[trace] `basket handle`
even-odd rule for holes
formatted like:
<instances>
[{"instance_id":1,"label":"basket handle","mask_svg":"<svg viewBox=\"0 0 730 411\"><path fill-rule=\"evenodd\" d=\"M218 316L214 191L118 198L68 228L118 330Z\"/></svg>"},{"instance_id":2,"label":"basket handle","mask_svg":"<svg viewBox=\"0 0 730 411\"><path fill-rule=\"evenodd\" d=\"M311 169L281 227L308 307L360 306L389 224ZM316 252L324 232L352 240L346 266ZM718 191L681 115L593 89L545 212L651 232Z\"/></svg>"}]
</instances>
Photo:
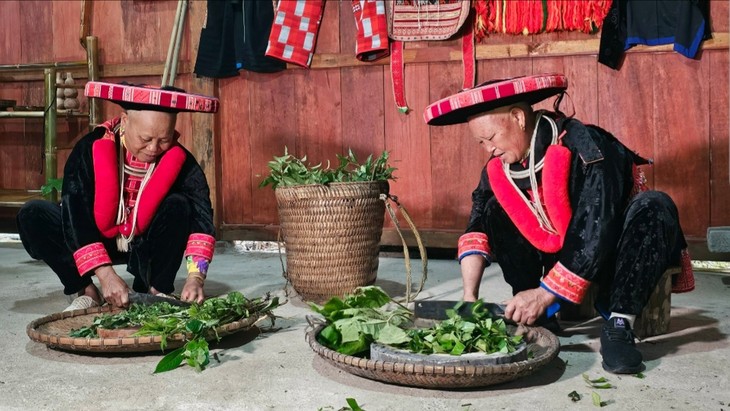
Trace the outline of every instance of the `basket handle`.
<instances>
[{"instance_id":1,"label":"basket handle","mask_svg":"<svg viewBox=\"0 0 730 411\"><path fill-rule=\"evenodd\" d=\"M286 281L285 282L283 289L286 297L289 298L289 286L291 283L290 278L287 271L283 260L282 245L283 240L282 239L282 230L281 225L277 233L277 238L278 254L282 269L282 275Z\"/></svg>"},{"instance_id":2,"label":"basket handle","mask_svg":"<svg viewBox=\"0 0 730 411\"><path fill-rule=\"evenodd\" d=\"M427 279L427 265L428 263L427 254L419 233L415 225L409 215L407 211L399 201L397 197L393 195L382 193L379 198L385 203L386 209L402 241L406 271L406 285L405 302L408 303L414 301L418 294L422 291ZM416 292L412 294L412 279L410 259L410 255L406 241L401 230L399 221L391 204L391 201L397 205L397 209L401 212L404 218L415 236L422 260L422 275L420 283Z\"/></svg>"}]
</instances>

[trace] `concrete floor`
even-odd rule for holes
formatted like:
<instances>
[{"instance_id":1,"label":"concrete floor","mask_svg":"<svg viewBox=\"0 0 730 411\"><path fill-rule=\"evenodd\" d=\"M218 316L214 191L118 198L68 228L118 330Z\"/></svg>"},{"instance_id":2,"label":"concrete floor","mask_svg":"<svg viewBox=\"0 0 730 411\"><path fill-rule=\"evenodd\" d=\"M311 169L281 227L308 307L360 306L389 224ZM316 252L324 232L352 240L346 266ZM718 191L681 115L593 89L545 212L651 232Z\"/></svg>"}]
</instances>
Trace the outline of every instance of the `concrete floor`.
<instances>
[{"instance_id":1,"label":"concrete floor","mask_svg":"<svg viewBox=\"0 0 730 411\"><path fill-rule=\"evenodd\" d=\"M260 333L253 331L228 336L212 348L220 360L201 373L185 367L159 375L151 374L161 355L86 355L54 350L28 339L25 326L34 319L62 310L68 303L54 274L44 263L31 260L18 243L1 242L0 247L0 341L3 357L0 366L0 409L145 410L339 410L347 405L346 398L354 398L364 410L595 410L582 373L594 378L606 377L616 388L596 391L611 410L730 410L730 342L730 276L710 273L698 273L696 291L673 296L670 333L639 343L647 363L645 378L611 375L602 370L598 351L599 320L570 325L560 337L561 351L557 359L531 376L502 385L467 391L428 390L389 385L343 373L315 355L304 340L308 307L296 297L274 312L282 318L277 321L278 331ZM282 296L284 283L277 253L241 253L223 243L216 253L206 290L212 296L236 290L255 297L269 291ZM450 260L433 260L429 262L429 278L422 298L458 299L461 287L457 262ZM400 258L382 256L377 284L393 295L404 291L404 261ZM489 268L482 285L484 297L498 302L510 296L497 265ZM574 390L584 397L574 404L568 396Z\"/></svg>"}]
</instances>

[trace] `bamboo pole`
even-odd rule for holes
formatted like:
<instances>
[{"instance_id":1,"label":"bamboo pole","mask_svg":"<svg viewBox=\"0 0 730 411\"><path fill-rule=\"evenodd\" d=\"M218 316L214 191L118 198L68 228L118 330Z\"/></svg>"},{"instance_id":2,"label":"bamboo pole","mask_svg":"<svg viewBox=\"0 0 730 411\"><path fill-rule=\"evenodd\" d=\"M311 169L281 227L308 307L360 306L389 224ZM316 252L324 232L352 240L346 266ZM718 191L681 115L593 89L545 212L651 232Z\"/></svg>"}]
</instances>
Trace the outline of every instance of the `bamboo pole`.
<instances>
[{"instance_id":1,"label":"bamboo pole","mask_svg":"<svg viewBox=\"0 0 730 411\"><path fill-rule=\"evenodd\" d=\"M81 0L80 25L79 41L84 49L87 49L88 45L87 43L90 32L91 3L91 1Z\"/></svg>"},{"instance_id":2,"label":"bamboo pole","mask_svg":"<svg viewBox=\"0 0 730 411\"><path fill-rule=\"evenodd\" d=\"M185 22L187 13L188 0L180 0L182 4L182 8L180 16L176 22L178 27L177 29L173 55L171 63L171 68L169 74L169 78L168 85L173 87L175 81L179 59L179 52L181 47L182 37Z\"/></svg>"},{"instance_id":3,"label":"bamboo pole","mask_svg":"<svg viewBox=\"0 0 730 411\"><path fill-rule=\"evenodd\" d=\"M98 40L96 36L86 36L87 51L88 81L96 81L99 79L98 52ZM100 116L100 105L97 99L92 98L88 100L89 102L89 129L93 130L99 122Z\"/></svg>"},{"instance_id":4,"label":"bamboo pole","mask_svg":"<svg viewBox=\"0 0 730 411\"><path fill-rule=\"evenodd\" d=\"M13 64L0 65L0 72L5 71L10 71L12 72L20 70L27 70L31 71L36 70L42 70L48 68L64 69L77 68L83 68L88 64L85 60L83 61L55 62L45 63L35 63Z\"/></svg>"},{"instance_id":5,"label":"bamboo pole","mask_svg":"<svg viewBox=\"0 0 730 411\"><path fill-rule=\"evenodd\" d=\"M57 89L55 79L57 71L53 68L48 68L44 70L45 101L44 138L44 157L45 161L46 185L52 180L56 178L57 174L56 133L56 123L57 119L56 102ZM57 194L54 189L46 198L56 203L57 199Z\"/></svg>"},{"instance_id":6,"label":"bamboo pole","mask_svg":"<svg viewBox=\"0 0 730 411\"><path fill-rule=\"evenodd\" d=\"M178 22L181 12L183 4L183 0L178 0L178 3L175 16L170 38L170 42L168 46L168 50L165 64L163 74L161 85L164 86L168 85L174 47L177 36Z\"/></svg>"},{"instance_id":7,"label":"bamboo pole","mask_svg":"<svg viewBox=\"0 0 730 411\"><path fill-rule=\"evenodd\" d=\"M0 118L43 118L45 113L41 111L0 111Z\"/></svg>"}]
</instances>

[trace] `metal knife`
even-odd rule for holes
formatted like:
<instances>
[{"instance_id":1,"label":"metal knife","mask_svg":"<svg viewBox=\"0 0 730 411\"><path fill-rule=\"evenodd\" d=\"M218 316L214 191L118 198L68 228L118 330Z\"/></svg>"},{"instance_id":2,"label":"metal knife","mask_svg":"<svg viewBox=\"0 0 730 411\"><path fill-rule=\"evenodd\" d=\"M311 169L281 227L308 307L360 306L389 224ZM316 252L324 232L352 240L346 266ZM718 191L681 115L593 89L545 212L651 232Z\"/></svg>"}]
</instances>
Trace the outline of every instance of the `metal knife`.
<instances>
[{"instance_id":1,"label":"metal knife","mask_svg":"<svg viewBox=\"0 0 730 411\"><path fill-rule=\"evenodd\" d=\"M446 311L450 309L456 309L457 314L463 317L471 314L474 303L470 302L442 300L425 300L415 302L414 315L417 318L439 320L444 320L448 318ZM506 305L494 303L483 303L482 307L494 317L503 318L504 316ZM561 308L557 302L547 308L547 318L551 317Z\"/></svg>"},{"instance_id":2,"label":"metal knife","mask_svg":"<svg viewBox=\"0 0 730 411\"><path fill-rule=\"evenodd\" d=\"M145 305L151 305L156 303L165 302L175 306L184 307L186 308L191 306L191 303L171 298L168 298L146 293L140 293L130 290L128 295L130 304L135 303Z\"/></svg>"}]
</instances>

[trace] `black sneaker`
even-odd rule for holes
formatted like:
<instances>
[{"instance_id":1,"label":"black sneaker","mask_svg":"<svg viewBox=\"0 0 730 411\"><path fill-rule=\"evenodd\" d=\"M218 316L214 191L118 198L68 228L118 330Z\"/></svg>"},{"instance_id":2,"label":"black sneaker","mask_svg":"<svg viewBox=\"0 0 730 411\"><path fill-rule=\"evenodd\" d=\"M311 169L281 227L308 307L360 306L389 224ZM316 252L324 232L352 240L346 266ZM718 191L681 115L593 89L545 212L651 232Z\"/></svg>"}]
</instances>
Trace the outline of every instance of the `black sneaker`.
<instances>
[{"instance_id":1,"label":"black sneaker","mask_svg":"<svg viewBox=\"0 0 730 411\"><path fill-rule=\"evenodd\" d=\"M603 358L602 366L606 371L617 374L633 374L641 372L645 369L642 356L635 346L635 337L627 320L619 317L615 317L608 320L603 326L600 338L601 346L600 352Z\"/></svg>"}]
</instances>

